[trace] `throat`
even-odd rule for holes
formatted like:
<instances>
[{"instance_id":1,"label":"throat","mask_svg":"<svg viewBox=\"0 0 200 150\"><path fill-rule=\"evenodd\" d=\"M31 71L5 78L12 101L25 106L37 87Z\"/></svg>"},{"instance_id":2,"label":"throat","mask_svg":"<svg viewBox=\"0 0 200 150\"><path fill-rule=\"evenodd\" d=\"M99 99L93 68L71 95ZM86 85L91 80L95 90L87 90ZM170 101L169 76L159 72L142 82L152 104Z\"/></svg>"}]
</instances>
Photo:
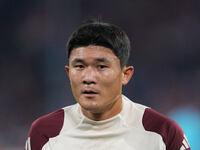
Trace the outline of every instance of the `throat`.
<instances>
[{"instance_id":1,"label":"throat","mask_svg":"<svg viewBox=\"0 0 200 150\"><path fill-rule=\"evenodd\" d=\"M91 113L85 116L90 116L88 118L95 121L99 121L104 120L109 118L105 118L103 113Z\"/></svg>"}]
</instances>

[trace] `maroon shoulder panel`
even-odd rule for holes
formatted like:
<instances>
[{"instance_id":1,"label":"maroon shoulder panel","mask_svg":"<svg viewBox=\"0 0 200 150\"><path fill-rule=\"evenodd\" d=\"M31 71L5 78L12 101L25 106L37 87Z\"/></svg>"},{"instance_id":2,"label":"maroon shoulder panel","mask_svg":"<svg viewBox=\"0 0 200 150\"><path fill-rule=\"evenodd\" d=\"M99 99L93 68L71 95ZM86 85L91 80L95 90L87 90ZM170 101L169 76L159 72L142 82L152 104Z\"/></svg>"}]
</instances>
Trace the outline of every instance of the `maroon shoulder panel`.
<instances>
[{"instance_id":1,"label":"maroon shoulder panel","mask_svg":"<svg viewBox=\"0 0 200 150\"><path fill-rule=\"evenodd\" d=\"M161 135L165 144L166 144L166 150L180 150L181 146L183 145L182 143L184 138L184 134L182 129L181 128L176 122L161 114L152 109L148 108L146 108L144 113L143 120L142 120L145 130L157 133ZM191 148L187 149L189 150Z\"/></svg>"},{"instance_id":2,"label":"maroon shoulder panel","mask_svg":"<svg viewBox=\"0 0 200 150\"><path fill-rule=\"evenodd\" d=\"M60 132L62 128L64 119L64 110L60 109L62 110L59 110L49 114L42 117L41 117L35 121L33 123L30 130L29 135L31 143L31 150L41 150L44 145L49 139L49 138L57 136Z\"/></svg>"}]
</instances>

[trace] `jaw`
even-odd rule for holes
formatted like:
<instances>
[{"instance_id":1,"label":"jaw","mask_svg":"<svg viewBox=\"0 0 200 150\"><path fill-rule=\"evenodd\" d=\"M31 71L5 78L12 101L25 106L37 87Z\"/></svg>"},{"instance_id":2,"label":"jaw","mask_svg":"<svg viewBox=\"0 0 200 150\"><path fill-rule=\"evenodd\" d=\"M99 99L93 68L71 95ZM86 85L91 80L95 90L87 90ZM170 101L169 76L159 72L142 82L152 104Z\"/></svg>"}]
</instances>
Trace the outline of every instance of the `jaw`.
<instances>
[{"instance_id":1,"label":"jaw","mask_svg":"<svg viewBox=\"0 0 200 150\"><path fill-rule=\"evenodd\" d=\"M103 120L108 119L116 115L121 112L122 106L122 99L121 95L118 95L118 96L105 106L105 104L98 103L98 101L88 99L84 101L85 100L79 101L79 103L81 106L82 111L85 116L93 120ZM83 103L86 102L88 103Z\"/></svg>"}]
</instances>

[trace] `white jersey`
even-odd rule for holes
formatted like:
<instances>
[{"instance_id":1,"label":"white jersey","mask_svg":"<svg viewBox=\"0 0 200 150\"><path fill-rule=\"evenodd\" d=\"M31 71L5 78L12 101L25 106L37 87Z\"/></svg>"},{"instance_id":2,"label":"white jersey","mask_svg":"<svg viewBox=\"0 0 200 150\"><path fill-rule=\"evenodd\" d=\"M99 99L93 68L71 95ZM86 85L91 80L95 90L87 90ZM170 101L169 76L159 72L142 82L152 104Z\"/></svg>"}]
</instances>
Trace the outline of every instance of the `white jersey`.
<instances>
[{"instance_id":1,"label":"white jersey","mask_svg":"<svg viewBox=\"0 0 200 150\"><path fill-rule=\"evenodd\" d=\"M178 125L173 121L165 116L149 108L139 104L134 103L124 96L123 97L122 104L123 104L121 112L115 116L109 119L101 121L95 121L88 118L82 114L80 105L78 103L74 105L69 106L57 111L42 117L38 119L32 124L28 139L27 138L25 149L28 150L190 150L189 145L183 132L179 125Z\"/></svg>"}]
</instances>

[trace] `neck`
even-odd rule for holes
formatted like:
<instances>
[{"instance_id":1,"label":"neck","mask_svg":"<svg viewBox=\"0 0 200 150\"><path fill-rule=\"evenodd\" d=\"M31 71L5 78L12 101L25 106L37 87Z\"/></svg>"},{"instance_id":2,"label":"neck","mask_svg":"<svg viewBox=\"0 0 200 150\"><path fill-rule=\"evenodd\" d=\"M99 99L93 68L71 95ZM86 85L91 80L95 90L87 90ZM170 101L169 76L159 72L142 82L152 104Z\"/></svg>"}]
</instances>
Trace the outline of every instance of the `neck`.
<instances>
[{"instance_id":1,"label":"neck","mask_svg":"<svg viewBox=\"0 0 200 150\"><path fill-rule=\"evenodd\" d=\"M120 94L119 98L112 103L110 104L105 108L100 111L96 112L84 109L83 107L82 110L82 111L85 116L92 120L98 121L105 120L111 118L116 115L120 113L122 109L122 97Z\"/></svg>"}]
</instances>

